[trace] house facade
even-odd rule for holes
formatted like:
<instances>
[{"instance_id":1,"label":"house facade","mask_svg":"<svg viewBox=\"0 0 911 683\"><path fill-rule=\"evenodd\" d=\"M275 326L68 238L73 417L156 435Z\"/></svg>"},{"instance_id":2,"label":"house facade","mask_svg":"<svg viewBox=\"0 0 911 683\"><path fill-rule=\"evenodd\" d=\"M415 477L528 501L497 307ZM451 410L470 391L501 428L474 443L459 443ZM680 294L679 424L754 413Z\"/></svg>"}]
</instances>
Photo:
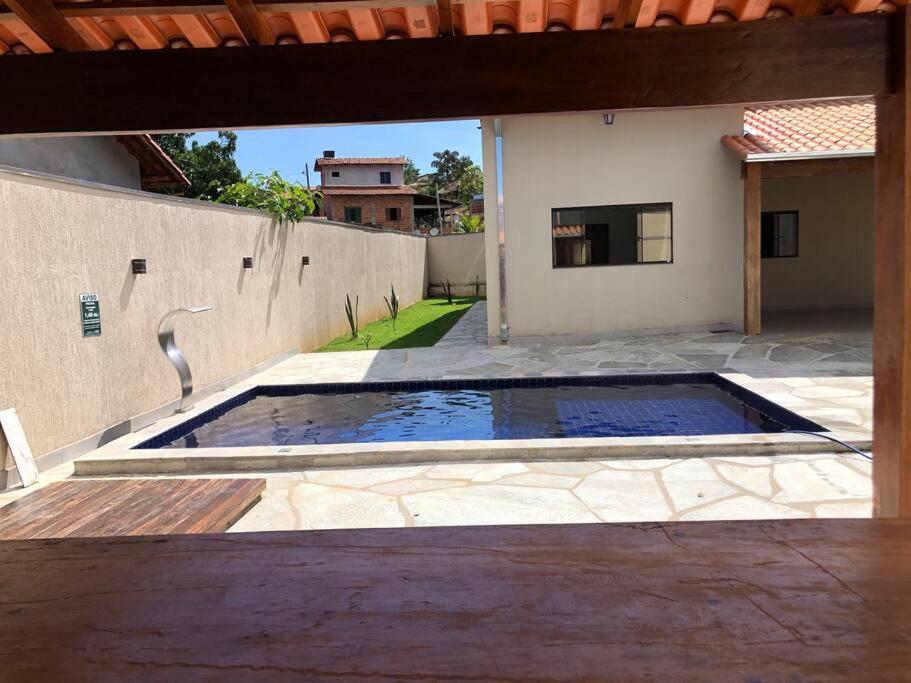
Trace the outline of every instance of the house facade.
<instances>
[{"instance_id":1,"label":"house facade","mask_svg":"<svg viewBox=\"0 0 911 683\"><path fill-rule=\"evenodd\" d=\"M336 157L334 151L328 150L314 163L314 169L321 174L322 201L319 214L331 220L365 225L411 233L414 229L414 198L416 191L405 184L404 177L405 157L368 158L364 157Z\"/></svg>"},{"instance_id":2,"label":"house facade","mask_svg":"<svg viewBox=\"0 0 911 683\"><path fill-rule=\"evenodd\" d=\"M517 116L482 121L485 177L486 266L488 277L488 334L494 336L622 333L637 330L744 330L752 320L781 311L872 307L873 155L873 104L865 99L840 101L759 108L726 107L665 111ZM745 248L745 200L758 196L761 208L760 253L753 256ZM498 227L498 193L502 196L503 239ZM762 176L755 188L743 178ZM500 297L500 281L505 282L505 297Z\"/></svg>"},{"instance_id":3,"label":"house facade","mask_svg":"<svg viewBox=\"0 0 911 683\"><path fill-rule=\"evenodd\" d=\"M25 137L0 139L0 165L13 168L130 189L152 190L162 187L189 185L189 181L173 161L148 134L136 135L106 136Z\"/></svg>"}]
</instances>

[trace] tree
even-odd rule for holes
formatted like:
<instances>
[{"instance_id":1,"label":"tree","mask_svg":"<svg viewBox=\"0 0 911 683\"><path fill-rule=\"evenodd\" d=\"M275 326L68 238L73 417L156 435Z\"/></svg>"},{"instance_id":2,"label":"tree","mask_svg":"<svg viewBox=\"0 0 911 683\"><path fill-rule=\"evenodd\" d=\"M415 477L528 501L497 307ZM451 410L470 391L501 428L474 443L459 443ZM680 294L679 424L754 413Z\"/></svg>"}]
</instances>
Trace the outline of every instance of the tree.
<instances>
[{"instance_id":1,"label":"tree","mask_svg":"<svg viewBox=\"0 0 911 683\"><path fill-rule=\"evenodd\" d=\"M472 164L464 169L458 181L458 189L457 193L458 201L463 207L469 207L473 196L479 194L483 191L483 171L476 165Z\"/></svg>"},{"instance_id":2,"label":"tree","mask_svg":"<svg viewBox=\"0 0 911 683\"><path fill-rule=\"evenodd\" d=\"M232 131L219 131L217 139L204 144L191 139L196 133L183 133L154 135L153 138L181 169L190 181L190 187L163 188L157 191L166 194L178 195L203 200L216 201L225 188L242 180L242 174L234 158L237 142L237 134Z\"/></svg>"},{"instance_id":3,"label":"tree","mask_svg":"<svg viewBox=\"0 0 911 683\"><path fill-rule=\"evenodd\" d=\"M431 162L431 166L435 169L434 176L434 190L445 187L451 184L458 182L464 172L470 167L474 165L470 157L448 149L441 152L434 152L434 161Z\"/></svg>"},{"instance_id":4,"label":"tree","mask_svg":"<svg viewBox=\"0 0 911 683\"><path fill-rule=\"evenodd\" d=\"M258 174L250 174L240 181L224 188L215 201L221 203L257 209L268 213L279 222L288 221L299 221L313 214L316 206L317 193L304 187L301 183L287 181L275 170L270 175Z\"/></svg>"},{"instance_id":5,"label":"tree","mask_svg":"<svg viewBox=\"0 0 911 683\"><path fill-rule=\"evenodd\" d=\"M406 161L404 169L404 181L406 185L411 185L417 182L421 174L419 169L410 158L406 158Z\"/></svg>"}]
</instances>

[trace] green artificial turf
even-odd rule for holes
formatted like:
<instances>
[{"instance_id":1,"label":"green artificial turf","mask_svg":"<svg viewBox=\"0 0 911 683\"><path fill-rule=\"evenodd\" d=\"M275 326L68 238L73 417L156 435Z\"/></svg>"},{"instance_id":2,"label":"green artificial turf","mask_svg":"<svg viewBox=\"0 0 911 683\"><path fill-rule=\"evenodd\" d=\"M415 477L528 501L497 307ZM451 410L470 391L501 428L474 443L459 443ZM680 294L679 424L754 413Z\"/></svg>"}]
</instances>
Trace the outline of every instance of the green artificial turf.
<instances>
[{"instance_id":1,"label":"green artificial turf","mask_svg":"<svg viewBox=\"0 0 911 683\"><path fill-rule=\"evenodd\" d=\"M451 306L446 299L426 299L400 310L394 331L389 317L362 327L358 340L352 340L349 333L318 349L319 352L362 351L368 348L364 341L369 337L369 349L396 349L432 346L448 332L451 328L478 299L474 297L454 297Z\"/></svg>"}]
</instances>

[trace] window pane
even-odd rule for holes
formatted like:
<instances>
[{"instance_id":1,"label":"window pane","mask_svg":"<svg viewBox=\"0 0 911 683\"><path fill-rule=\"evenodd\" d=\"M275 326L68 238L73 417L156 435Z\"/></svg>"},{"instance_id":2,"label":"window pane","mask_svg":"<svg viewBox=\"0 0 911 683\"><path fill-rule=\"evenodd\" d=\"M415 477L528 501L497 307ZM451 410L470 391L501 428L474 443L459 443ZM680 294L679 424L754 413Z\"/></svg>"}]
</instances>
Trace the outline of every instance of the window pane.
<instances>
[{"instance_id":1,"label":"window pane","mask_svg":"<svg viewBox=\"0 0 911 683\"><path fill-rule=\"evenodd\" d=\"M619 265L641 263L663 263L672 261L672 204L649 204L645 205L625 205L556 209L552 210L553 263L555 267L590 265Z\"/></svg>"},{"instance_id":2,"label":"window pane","mask_svg":"<svg viewBox=\"0 0 911 683\"><path fill-rule=\"evenodd\" d=\"M794 257L798 255L798 244L799 232L798 228L799 218L798 211L786 211L782 212L763 212L761 219L762 238L761 253L762 258L789 257Z\"/></svg>"},{"instance_id":3,"label":"window pane","mask_svg":"<svg viewBox=\"0 0 911 683\"><path fill-rule=\"evenodd\" d=\"M778 256L797 256L797 213L782 213L777 215L777 234Z\"/></svg>"}]
</instances>

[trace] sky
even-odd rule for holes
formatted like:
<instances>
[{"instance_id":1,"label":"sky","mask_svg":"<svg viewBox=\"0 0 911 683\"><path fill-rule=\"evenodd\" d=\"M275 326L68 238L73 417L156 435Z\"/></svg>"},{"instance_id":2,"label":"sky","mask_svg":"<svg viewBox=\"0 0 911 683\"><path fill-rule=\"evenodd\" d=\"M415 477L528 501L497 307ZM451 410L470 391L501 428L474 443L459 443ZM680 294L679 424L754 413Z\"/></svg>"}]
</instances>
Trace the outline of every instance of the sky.
<instances>
[{"instance_id":1,"label":"sky","mask_svg":"<svg viewBox=\"0 0 911 683\"><path fill-rule=\"evenodd\" d=\"M423 173L430 172L434 152L449 149L471 157L476 164L481 165L481 134L478 120L464 120L426 123L326 126L238 131L237 163L243 173L257 172L266 173L277 170L288 180L304 182L304 163L309 164L311 185L319 185L319 175L313 172L313 162L326 150L334 150L337 156L409 156ZM204 142L215 137L215 133L200 133L193 139Z\"/></svg>"}]
</instances>

